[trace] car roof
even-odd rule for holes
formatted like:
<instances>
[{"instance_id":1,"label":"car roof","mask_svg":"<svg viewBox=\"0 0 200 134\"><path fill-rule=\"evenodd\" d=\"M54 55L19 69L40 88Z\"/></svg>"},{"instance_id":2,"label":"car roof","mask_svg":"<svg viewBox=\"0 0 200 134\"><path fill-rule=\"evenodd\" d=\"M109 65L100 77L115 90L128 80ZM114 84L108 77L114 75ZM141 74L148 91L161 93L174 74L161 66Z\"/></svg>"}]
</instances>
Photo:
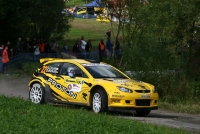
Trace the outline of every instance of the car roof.
<instances>
[{"instance_id":1,"label":"car roof","mask_svg":"<svg viewBox=\"0 0 200 134\"><path fill-rule=\"evenodd\" d=\"M54 58L42 58L41 60L40 58L40 63L45 64L43 63L50 62L70 62L74 63L75 62L81 64L96 63L101 63L97 60L83 59L68 59Z\"/></svg>"}]
</instances>

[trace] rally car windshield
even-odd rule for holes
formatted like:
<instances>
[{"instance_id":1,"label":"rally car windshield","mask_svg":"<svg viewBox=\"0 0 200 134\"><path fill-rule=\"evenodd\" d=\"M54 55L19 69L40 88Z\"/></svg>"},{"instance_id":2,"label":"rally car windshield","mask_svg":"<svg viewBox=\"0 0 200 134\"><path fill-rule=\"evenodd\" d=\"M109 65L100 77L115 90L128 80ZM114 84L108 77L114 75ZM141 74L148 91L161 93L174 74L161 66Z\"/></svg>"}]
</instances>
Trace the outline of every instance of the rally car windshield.
<instances>
[{"instance_id":1,"label":"rally car windshield","mask_svg":"<svg viewBox=\"0 0 200 134\"><path fill-rule=\"evenodd\" d=\"M100 65L96 64L98 65L83 65L90 74L95 78L120 78L127 79L127 77L120 72L115 69L111 66L104 64L98 64Z\"/></svg>"}]
</instances>

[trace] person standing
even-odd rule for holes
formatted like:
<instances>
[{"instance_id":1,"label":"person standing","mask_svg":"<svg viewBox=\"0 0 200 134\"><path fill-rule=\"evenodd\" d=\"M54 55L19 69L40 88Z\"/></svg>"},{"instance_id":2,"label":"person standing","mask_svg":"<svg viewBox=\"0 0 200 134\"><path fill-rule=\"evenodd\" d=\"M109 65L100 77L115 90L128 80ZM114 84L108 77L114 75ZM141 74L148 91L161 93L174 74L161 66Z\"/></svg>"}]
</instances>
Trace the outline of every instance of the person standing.
<instances>
[{"instance_id":1,"label":"person standing","mask_svg":"<svg viewBox=\"0 0 200 134\"><path fill-rule=\"evenodd\" d=\"M87 44L86 40L85 42L83 35L81 38L81 57L79 58L84 59L85 59L86 52L86 48L85 50Z\"/></svg>"},{"instance_id":2,"label":"person standing","mask_svg":"<svg viewBox=\"0 0 200 134\"><path fill-rule=\"evenodd\" d=\"M109 38L110 40L111 34L110 28L106 33L107 40Z\"/></svg>"},{"instance_id":3,"label":"person standing","mask_svg":"<svg viewBox=\"0 0 200 134\"><path fill-rule=\"evenodd\" d=\"M28 46L32 46L28 48L30 48L29 51L29 52L33 54L35 50L37 43L37 39L34 37L33 36L31 43L30 41L30 45ZM29 38L26 39L29 41Z\"/></svg>"},{"instance_id":4,"label":"person standing","mask_svg":"<svg viewBox=\"0 0 200 134\"><path fill-rule=\"evenodd\" d=\"M34 60L37 61L39 60L40 51L39 44L36 44L34 54Z\"/></svg>"},{"instance_id":5,"label":"person standing","mask_svg":"<svg viewBox=\"0 0 200 134\"><path fill-rule=\"evenodd\" d=\"M121 48L119 40L117 38L115 46L115 55L118 60L121 56Z\"/></svg>"},{"instance_id":6,"label":"person standing","mask_svg":"<svg viewBox=\"0 0 200 134\"><path fill-rule=\"evenodd\" d=\"M2 55L3 71L2 70L3 74L7 74L7 68L9 60L8 50L8 46L5 46L5 48Z\"/></svg>"},{"instance_id":7,"label":"person standing","mask_svg":"<svg viewBox=\"0 0 200 134\"><path fill-rule=\"evenodd\" d=\"M2 44L0 44L0 75L2 72L3 65L2 58L4 45Z\"/></svg>"},{"instance_id":8,"label":"person standing","mask_svg":"<svg viewBox=\"0 0 200 134\"><path fill-rule=\"evenodd\" d=\"M108 58L111 58L113 51L113 47L112 49L113 46L111 42L110 38L108 38L106 43L107 55Z\"/></svg>"},{"instance_id":9,"label":"person standing","mask_svg":"<svg viewBox=\"0 0 200 134\"><path fill-rule=\"evenodd\" d=\"M21 37L19 37L16 44L16 55L17 55L21 53Z\"/></svg>"},{"instance_id":10,"label":"person standing","mask_svg":"<svg viewBox=\"0 0 200 134\"><path fill-rule=\"evenodd\" d=\"M23 52L28 53L32 52L31 51L30 38L29 40L28 36L24 42L23 47Z\"/></svg>"},{"instance_id":11,"label":"person standing","mask_svg":"<svg viewBox=\"0 0 200 134\"><path fill-rule=\"evenodd\" d=\"M45 48L45 45L43 40L41 39L39 44L40 52L40 53L44 53L45 49L44 51Z\"/></svg>"},{"instance_id":12,"label":"person standing","mask_svg":"<svg viewBox=\"0 0 200 134\"><path fill-rule=\"evenodd\" d=\"M50 43L46 41L44 42L44 46L45 44L44 51L47 55L48 54L50 53L50 48L51 50Z\"/></svg>"},{"instance_id":13,"label":"person standing","mask_svg":"<svg viewBox=\"0 0 200 134\"><path fill-rule=\"evenodd\" d=\"M9 58L11 58L13 55L13 49L11 45L11 42L9 41L8 40L5 46L9 47L8 48L7 50Z\"/></svg>"},{"instance_id":14,"label":"person standing","mask_svg":"<svg viewBox=\"0 0 200 134\"><path fill-rule=\"evenodd\" d=\"M61 52L66 53L67 53L68 47L66 43L64 43L62 48L61 51Z\"/></svg>"},{"instance_id":15,"label":"person standing","mask_svg":"<svg viewBox=\"0 0 200 134\"><path fill-rule=\"evenodd\" d=\"M84 39L83 35L81 38L81 51L83 52L87 51L85 49L87 44L85 40Z\"/></svg>"},{"instance_id":16,"label":"person standing","mask_svg":"<svg viewBox=\"0 0 200 134\"><path fill-rule=\"evenodd\" d=\"M87 60L90 56L90 53L92 49L92 47L91 40L89 39L86 45L86 49L85 47L87 53L86 56Z\"/></svg>"},{"instance_id":17,"label":"person standing","mask_svg":"<svg viewBox=\"0 0 200 134\"><path fill-rule=\"evenodd\" d=\"M105 47L104 40L102 38L99 44L99 60L102 61L105 54Z\"/></svg>"},{"instance_id":18,"label":"person standing","mask_svg":"<svg viewBox=\"0 0 200 134\"><path fill-rule=\"evenodd\" d=\"M58 45L57 41L55 40L57 39L55 39L51 46L51 52L53 53L57 53Z\"/></svg>"},{"instance_id":19,"label":"person standing","mask_svg":"<svg viewBox=\"0 0 200 134\"><path fill-rule=\"evenodd\" d=\"M80 45L80 39L77 39L74 45L73 46L72 51L77 58L81 57L79 56L81 55L79 55L81 51L80 52L80 47L81 43Z\"/></svg>"}]
</instances>

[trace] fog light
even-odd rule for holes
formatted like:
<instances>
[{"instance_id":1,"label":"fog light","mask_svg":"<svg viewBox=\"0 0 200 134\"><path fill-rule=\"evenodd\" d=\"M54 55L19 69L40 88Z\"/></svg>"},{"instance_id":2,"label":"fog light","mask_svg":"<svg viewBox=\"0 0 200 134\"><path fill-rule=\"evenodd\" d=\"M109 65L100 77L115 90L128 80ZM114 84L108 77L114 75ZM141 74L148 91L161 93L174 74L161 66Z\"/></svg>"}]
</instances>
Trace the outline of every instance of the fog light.
<instances>
[{"instance_id":1,"label":"fog light","mask_svg":"<svg viewBox=\"0 0 200 134\"><path fill-rule=\"evenodd\" d=\"M112 102L116 103L120 103L120 100L115 100Z\"/></svg>"}]
</instances>

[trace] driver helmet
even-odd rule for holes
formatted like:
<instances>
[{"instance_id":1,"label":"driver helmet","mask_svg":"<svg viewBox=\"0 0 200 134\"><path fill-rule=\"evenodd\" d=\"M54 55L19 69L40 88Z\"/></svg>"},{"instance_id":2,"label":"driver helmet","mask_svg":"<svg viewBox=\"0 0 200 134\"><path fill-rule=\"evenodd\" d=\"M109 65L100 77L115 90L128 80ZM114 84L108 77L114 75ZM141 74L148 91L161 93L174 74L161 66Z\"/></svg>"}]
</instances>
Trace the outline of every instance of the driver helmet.
<instances>
[{"instance_id":1,"label":"driver helmet","mask_svg":"<svg viewBox=\"0 0 200 134\"><path fill-rule=\"evenodd\" d=\"M71 76L75 76L75 69L72 67L68 67L68 75Z\"/></svg>"}]
</instances>

